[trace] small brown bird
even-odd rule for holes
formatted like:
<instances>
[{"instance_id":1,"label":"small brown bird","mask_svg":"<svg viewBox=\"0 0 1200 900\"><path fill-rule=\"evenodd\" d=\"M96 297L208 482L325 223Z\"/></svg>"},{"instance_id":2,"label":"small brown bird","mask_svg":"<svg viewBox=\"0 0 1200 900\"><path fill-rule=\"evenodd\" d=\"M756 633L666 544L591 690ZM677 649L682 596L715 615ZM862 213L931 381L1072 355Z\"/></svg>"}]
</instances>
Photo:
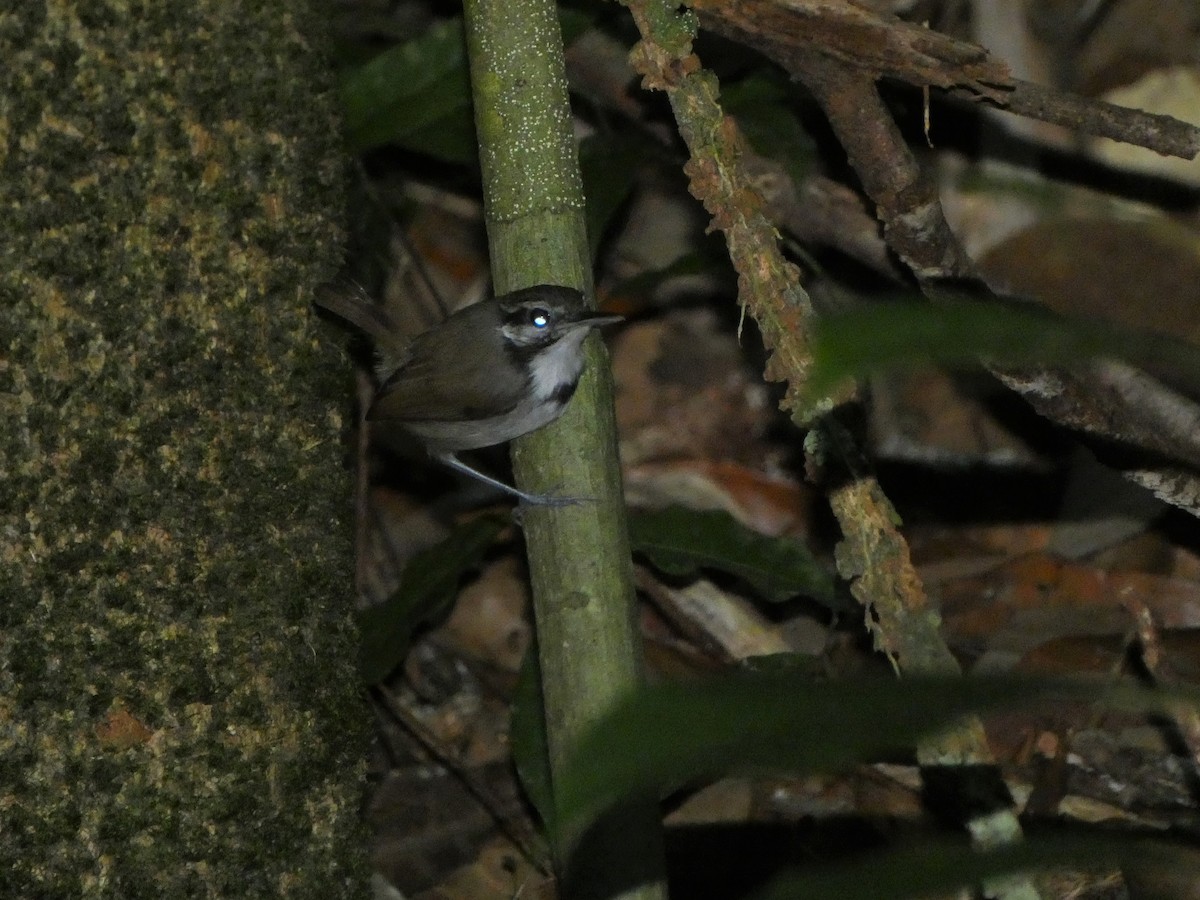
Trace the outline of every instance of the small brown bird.
<instances>
[{"instance_id":1,"label":"small brown bird","mask_svg":"<svg viewBox=\"0 0 1200 900\"><path fill-rule=\"evenodd\" d=\"M434 458L452 468L534 505L564 505L574 500L527 493L478 471L457 459L456 452L492 446L536 430L560 416L576 390L584 366L583 341L592 328L622 320L620 316L601 314L587 308L582 294L573 288L540 284L482 301L457 311L440 324L405 343L384 312L361 288L338 284L319 288L316 304L362 330L374 343L379 387L366 417L378 427L392 423L416 437Z\"/></svg>"}]
</instances>

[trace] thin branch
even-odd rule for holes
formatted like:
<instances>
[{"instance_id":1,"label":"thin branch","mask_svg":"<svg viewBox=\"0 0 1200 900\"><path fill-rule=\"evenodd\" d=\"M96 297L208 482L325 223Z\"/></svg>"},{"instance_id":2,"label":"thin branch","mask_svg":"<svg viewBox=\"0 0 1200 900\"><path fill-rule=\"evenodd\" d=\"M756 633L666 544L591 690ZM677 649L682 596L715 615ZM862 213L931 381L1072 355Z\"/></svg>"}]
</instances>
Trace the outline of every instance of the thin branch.
<instances>
[{"instance_id":1,"label":"thin branch","mask_svg":"<svg viewBox=\"0 0 1200 900\"><path fill-rule=\"evenodd\" d=\"M1075 131L1104 137L1153 150L1161 155L1192 159L1200 152L1200 127L1163 114L1155 114L1077 95L1023 80L1014 80L1012 91L995 105L1014 113L1061 126ZM967 94L963 88L951 88L949 94L962 96ZM991 102L993 98L970 95L970 100Z\"/></svg>"},{"instance_id":2,"label":"thin branch","mask_svg":"<svg viewBox=\"0 0 1200 900\"><path fill-rule=\"evenodd\" d=\"M693 5L704 28L757 48L791 72L794 66L793 56L816 53L876 79L891 78L919 86L960 87L1000 104L1014 83L1006 64L991 57L986 49L841 0L694 0Z\"/></svg>"},{"instance_id":3,"label":"thin branch","mask_svg":"<svg viewBox=\"0 0 1200 900\"><path fill-rule=\"evenodd\" d=\"M685 168L692 190L724 234L733 265L739 274L739 297L746 311L756 319L771 354L766 377L788 382L788 398L796 397L803 387L809 361L804 338L815 314L798 281L798 271L782 258L775 232L761 213L762 202L741 165L744 143L734 121L724 115L717 101L717 78L702 68L690 49L695 19L658 0L626 0L643 37L631 57L646 87L665 90L691 157ZM904 539L896 528L897 513L869 470L851 431L831 415L815 422L808 442L810 473L826 487L844 537L836 552L839 569L868 613L868 624L879 646L898 669L914 672L958 672L958 666L940 634L938 617L927 598ZM971 722L921 749L922 761L943 764L990 761L986 739L978 722ZM1020 840L1020 825L1011 810L1001 809L970 823L973 836L981 847ZM1028 881L1017 879L995 887L1009 900L1038 896Z\"/></svg>"},{"instance_id":4,"label":"thin branch","mask_svg":"<svg viewBox=\"0 0 1200 900\"><path fill-rule=\"evenodd\" d=\"M986 49L843 0L693 0L703 28L756 48L794 75L807 79L815 55L856 78L899 80L918 87L940 87L954 95L1006 109L1022 115L1151 149L1161 154L1191 159L1200 151L1200 127L1173 118L1093 100L1013 78L1006 64L992 58Z\"/></svg>"},{"instance_id":5,"label":"thin branch","mask_svg":"<svg viewBox=\"0 0 1200 900\"><path fill-rule=\"evenodd\" d=\"M977 277L976 267L948 226L935 185L920 167L869 76L820 54L809 54L801 77L825 112L882 224L887 243L915 274L925 294L935 301L962 301L964 293L984 299L996 299ZM997 377L1022 396L1044 417L1105 441L1109 445L1096 447L1098 454L1170 504L1195 514L1200 512L1200 449L1196 437L1200 411L1194 403L1142 372L1120 364L1104 362L1080 367L1077 371L1035 369L1022 372L995 370Z\"/></svg>"}]
</instances>

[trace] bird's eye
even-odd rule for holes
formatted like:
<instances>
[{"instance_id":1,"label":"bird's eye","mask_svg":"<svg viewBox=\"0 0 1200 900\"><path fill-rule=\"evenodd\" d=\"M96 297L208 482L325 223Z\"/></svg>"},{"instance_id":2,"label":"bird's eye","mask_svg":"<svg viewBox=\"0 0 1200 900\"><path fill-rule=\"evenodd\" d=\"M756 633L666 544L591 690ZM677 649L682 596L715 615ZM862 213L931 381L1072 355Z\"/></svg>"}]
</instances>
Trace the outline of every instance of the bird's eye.
<instances>
[{"instance_id":1,"label":"bird's eye","mask_svg":"<svg viewBox=\"0 0 1200 900\"><path fill-rule=\"evenodd\" d=\"M536 308L530 311L530 316L529 320L532 325L539 330L547 327L550 323L550 314L547 310L540 308Z\"/></svg>"}]
</instances>

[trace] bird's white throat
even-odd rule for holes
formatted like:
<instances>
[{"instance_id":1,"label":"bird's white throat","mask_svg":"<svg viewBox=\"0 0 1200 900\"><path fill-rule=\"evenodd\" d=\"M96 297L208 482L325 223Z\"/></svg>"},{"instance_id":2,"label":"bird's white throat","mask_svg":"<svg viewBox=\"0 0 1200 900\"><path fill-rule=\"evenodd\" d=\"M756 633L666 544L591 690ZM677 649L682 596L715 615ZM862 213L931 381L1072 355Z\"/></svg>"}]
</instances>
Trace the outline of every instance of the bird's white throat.
<instances>
[{"instance_id":1,"label":"bird's white throat","mask_svg":"<svg viewBox=\"0 0 1200 900\"><path fill-rule=\"evenodd\" d=\"M581 374L584 362L581 345L588 332L588 328L578 328L572 330L553 344L533 356L530 364L531 386L533 394L538 400L547 400L556 394L563 386L575 383Z\"/></svg>"}]
</instances>

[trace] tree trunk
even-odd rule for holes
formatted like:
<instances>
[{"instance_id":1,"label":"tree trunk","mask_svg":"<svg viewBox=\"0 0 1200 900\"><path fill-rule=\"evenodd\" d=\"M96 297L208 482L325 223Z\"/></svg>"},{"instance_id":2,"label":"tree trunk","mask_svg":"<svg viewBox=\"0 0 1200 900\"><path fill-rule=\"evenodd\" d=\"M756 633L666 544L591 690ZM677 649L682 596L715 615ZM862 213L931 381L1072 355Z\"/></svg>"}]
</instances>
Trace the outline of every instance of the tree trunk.
<instances>
[{"instance_id":1,"label":"tree trunk","mask_svg":"<svg viewBox=\"0 0 1200 900\"><path fill-rule=\"evenodd\" d=\"M340 254L342 173L328 67L315 51L321 31L308 4L281 3L121 3L25 2L0 16L1 96L0 147L0 562L0 895L7 897L340 897L365 893L365 854L358 816L367 719L354 670L348 478L339 446L345 379L307 309L311 286L334 271Z\"/></svg>"}]
</instances>

